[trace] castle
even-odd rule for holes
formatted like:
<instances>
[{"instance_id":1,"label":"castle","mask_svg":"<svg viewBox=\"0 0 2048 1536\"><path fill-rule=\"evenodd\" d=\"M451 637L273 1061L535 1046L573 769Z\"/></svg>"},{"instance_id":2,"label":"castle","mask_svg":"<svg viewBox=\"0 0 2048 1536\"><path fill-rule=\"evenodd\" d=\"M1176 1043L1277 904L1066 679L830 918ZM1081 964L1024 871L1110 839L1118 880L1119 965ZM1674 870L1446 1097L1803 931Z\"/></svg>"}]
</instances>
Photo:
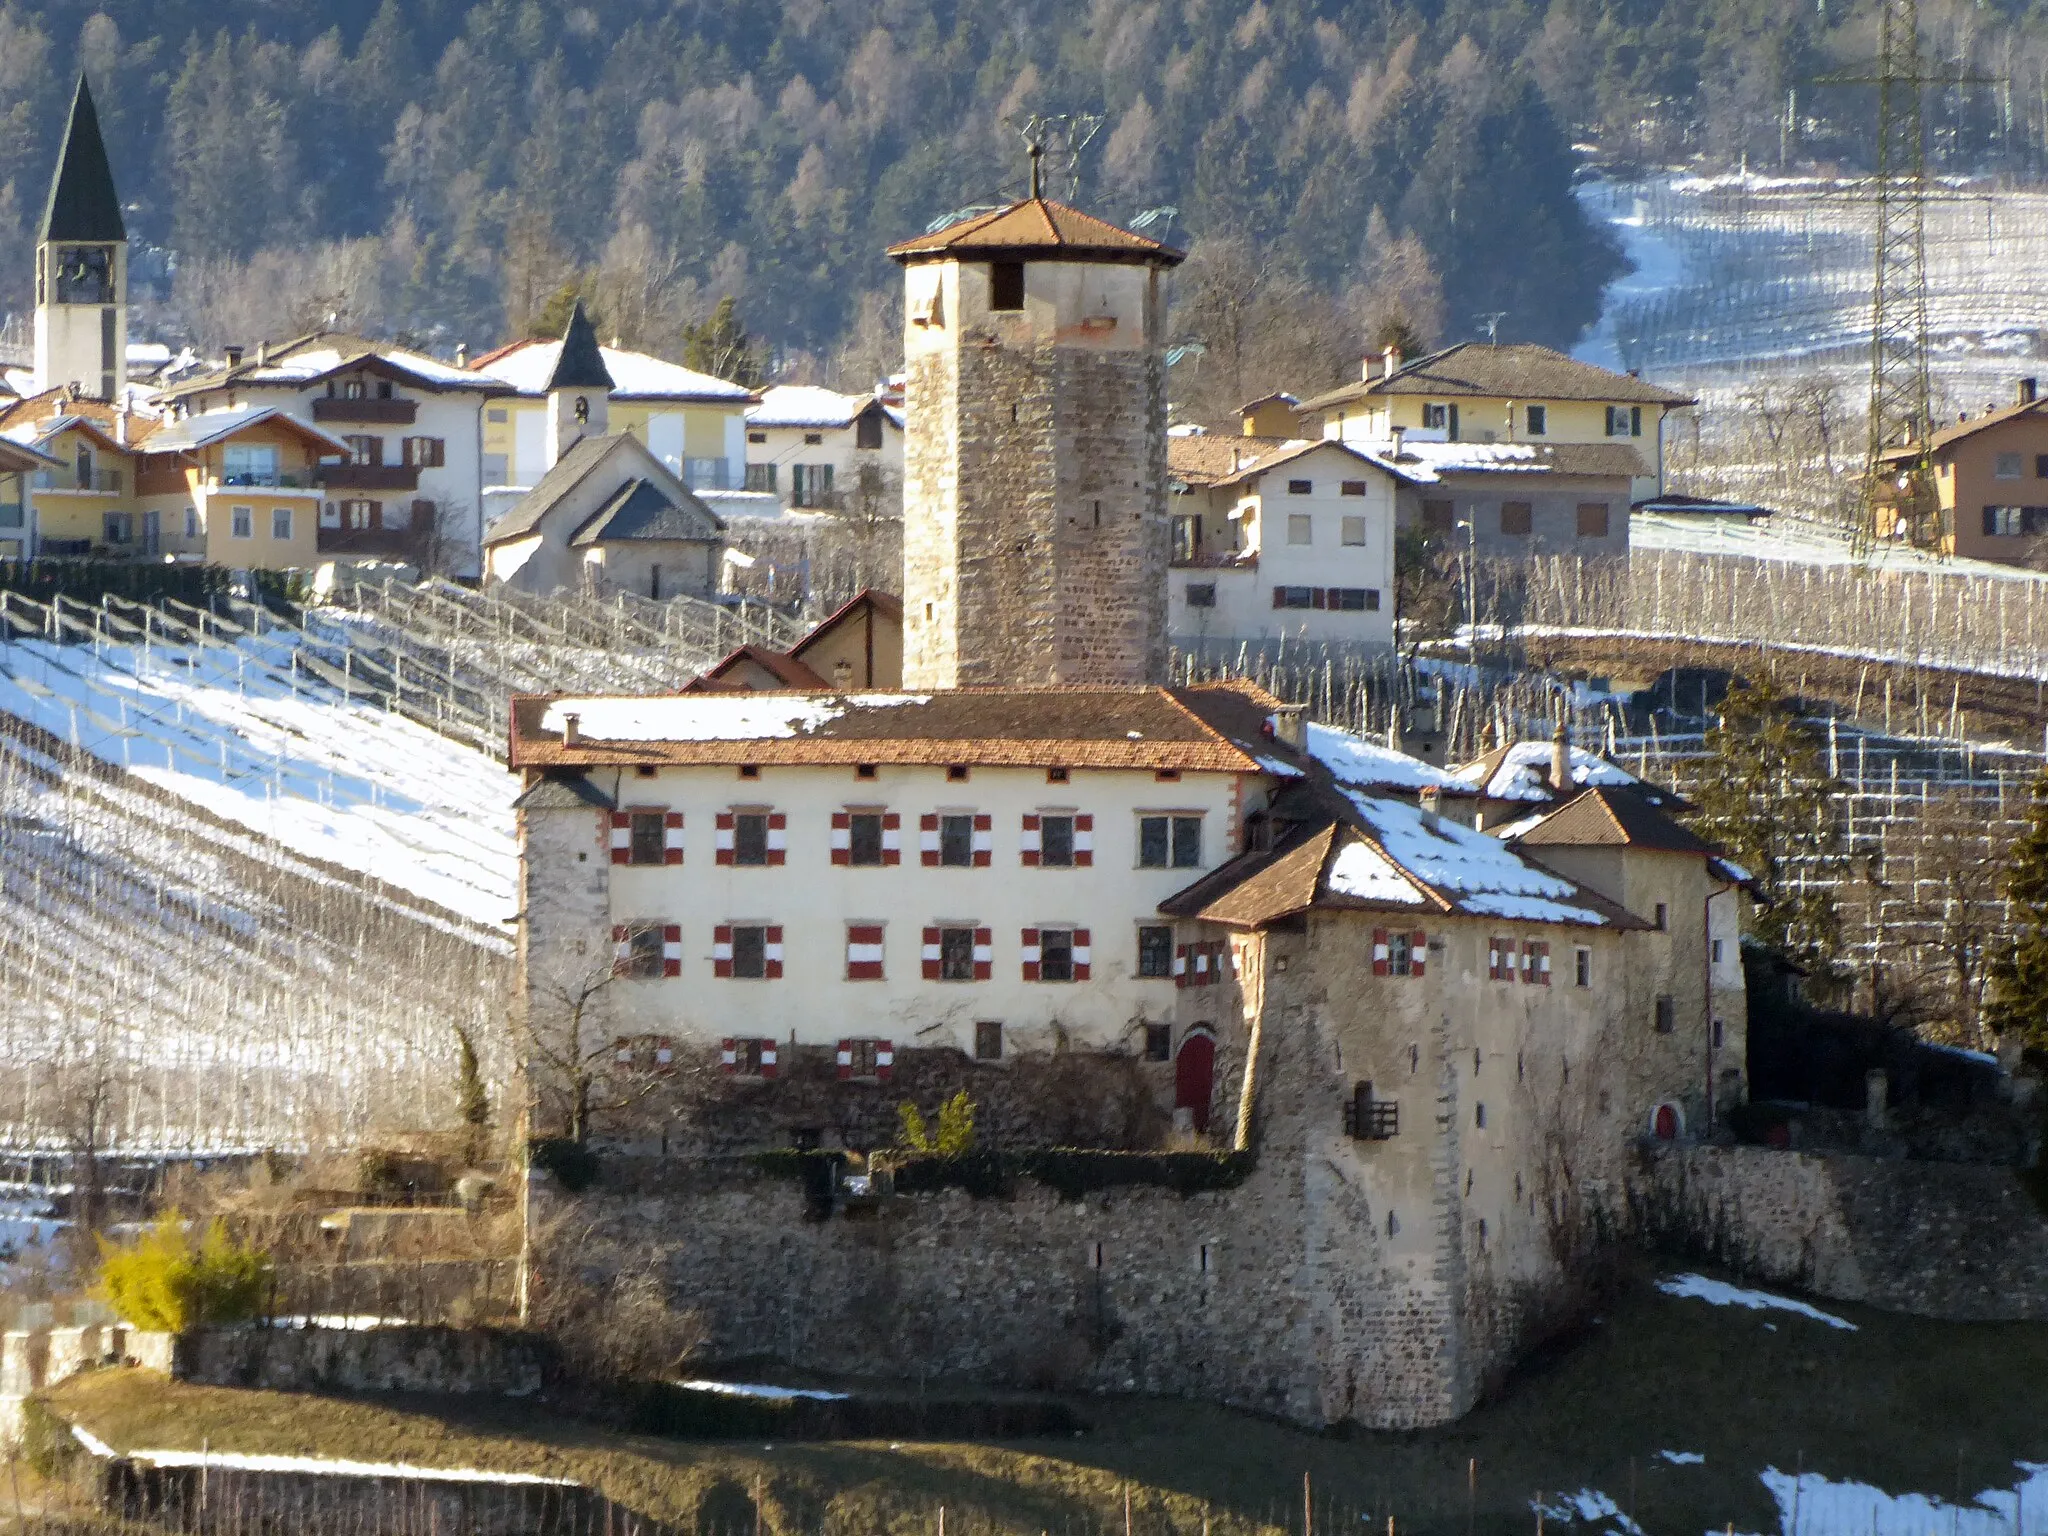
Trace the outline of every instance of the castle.
<instances>
[{"instance_id":1,"label":"castle","mask_svg":"<svg viewBox=\"0 0 2048 1536\"><path fill-rule=\"evenodd\" d=\"M518 698L510 762L523 777L520 993L534 1132L602 1147L599 1182L577 1196L577 1227L656 1254L724 1356L776 1355L822 1370L941 1374L1197 1395L1313 1423L1428 1424L1463 1414L1537 1321L1645 1140L1699 1137L1742 1091L1741 874L1673 821L1665 794L1558 741L1535 767L1542 803L1505 829L1477 825L1521 760L1478 785L1334 729L1246 683L1166 687L1163 284L1179 253L1037 195L893 249L907 284L905 691ZM933 1104L961 1087L978 1101L986 1146L1233 1149L1210 1188L1184 1194L1125 1178L1077 1195L1022 1181L1005 1198L899 1194L859 1221L743 1157L777 1147L886 1148L901 1100Z\"/></svg>"}]
</instances>

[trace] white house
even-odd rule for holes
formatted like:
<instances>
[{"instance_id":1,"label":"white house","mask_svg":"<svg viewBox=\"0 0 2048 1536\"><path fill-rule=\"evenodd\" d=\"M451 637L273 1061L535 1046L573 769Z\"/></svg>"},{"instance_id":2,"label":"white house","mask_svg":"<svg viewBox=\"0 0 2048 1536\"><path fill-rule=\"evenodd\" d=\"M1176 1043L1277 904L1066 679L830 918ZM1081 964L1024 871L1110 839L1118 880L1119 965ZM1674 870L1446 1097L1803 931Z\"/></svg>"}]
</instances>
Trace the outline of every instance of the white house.
<instances>
[{"instance_id":1,"label":"white house","mask_svg":"<svg viewBox=\"0 0 2048 1536\"><path fill-rule=\"evenodd\" d=\"M1383 463L1346 443L1207 435L1170 437L1168 450L1173 528L1168 623L1175 642L1293 637L1389 646L1394 636L1394 539L1398 474Z\"/></svg>"},{"instance_id":2,"label":"white house","mask_svg":"<svg viewBox=\"0 0 2048 1536\"><path fill-rule=\"evenodd\" d=\"M746 489L774 494L785 509L831 508L865 496L875 497L891 513L900 512L903 470L903 412L884 403L875 393L845 394L815 386L777 385L763 391L760 403L746 411Z\"/></svg>"}]
</instances>

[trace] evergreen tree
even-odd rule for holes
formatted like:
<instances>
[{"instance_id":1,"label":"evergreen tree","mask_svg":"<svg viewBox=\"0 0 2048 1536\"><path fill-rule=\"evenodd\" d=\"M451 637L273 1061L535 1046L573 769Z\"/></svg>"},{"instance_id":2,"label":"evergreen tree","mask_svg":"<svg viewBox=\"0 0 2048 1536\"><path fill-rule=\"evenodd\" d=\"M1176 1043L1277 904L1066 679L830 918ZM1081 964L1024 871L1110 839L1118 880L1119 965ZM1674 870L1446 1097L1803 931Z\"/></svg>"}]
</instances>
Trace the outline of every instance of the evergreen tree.
<instances>
[{"instance_id":1,"label":"evergreen tree","mask_svg":"<svg viewBox=\"0 0 2048 1536\"><path fill-rule=\"evenodd\" d=\"M683 328L683 363L687 367L752 388L760 387L765 377L759 344L746 330L738 318L734 299L729 295L721 299L709 319Z\"/></svg>"},{"instance_id":2,"label":"evergreen tree","mask_svg":"<svg viewBox=\"0 0 2048 1536\"><path fill-rule=\"evenodd\" d=\"M1754 879L1758 904L1751 933L1759 941L1809 969L1819 984L1832 975L1841 923L1832 891L1814 883L1834 876L1846 862L1846 838L1835 795L1840 786L1829 774L1822 743L1776 686L1768 679L1732 687L1723 699L1717 724L1704 737L1707 759L1691 794L1695 807L1693 830L1722 850Z\"/></svg>"},{"instance_id":3,"label":"evergreen tree","mask_svg":"<svg viewBox=\"0 0 2048 1536\"><path fill-rule=\"evenodd\" d=\"M2048 770L2032 786L2027 829L2015 843L2001 876L2000 887L2011 908L2013 934L1992 958L1990 994L1984 1017L1986 1025L2000 1037L2016 1037L2030 1053L2048 1053Z\"/></svg>"}]
</instances>

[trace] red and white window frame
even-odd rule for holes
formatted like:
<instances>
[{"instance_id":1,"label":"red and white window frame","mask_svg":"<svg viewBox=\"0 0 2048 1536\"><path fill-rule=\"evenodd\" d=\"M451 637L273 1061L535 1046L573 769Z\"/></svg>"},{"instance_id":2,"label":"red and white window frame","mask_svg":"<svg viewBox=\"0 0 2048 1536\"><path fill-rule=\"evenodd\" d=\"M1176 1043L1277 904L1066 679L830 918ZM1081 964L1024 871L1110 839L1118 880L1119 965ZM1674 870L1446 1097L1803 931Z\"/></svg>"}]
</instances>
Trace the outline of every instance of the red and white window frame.
<instances>
[{"instance_id":1,"label":"red and white window frame","mask_svg":"<svg viewBox=\"0 0 2048 1536\"><path fill-rule=\"evenodd\" d=\"M734 962L734 928L764 928L764 959L762 980L782 979L783 973L783 930L780 925L754 922L737 922L715 925L713 939L713 977L720 979L735 979Z\"/></svg>"},{"instance_id":2,"label":"red and white window frame","mask_svg":"<svg viewBox=\"0 0 2048 1536\"><path fill-rule=\"evenodd\" d=\"M721 1041L721 1069L727 1075L757 1075L749 1070L743 1070L742 1055L753 1057L758 1049L758 1076L763 1079L773 1079L778 1076L779 1056L776 1040L765 1037L728 1037Z\"/></svg>"},{"instance_id":3,"label":"red and white window frame","mask_svg":"<svg viewBox=\"0 0 2048 1536\"><path fill-rule=\"evenodd\" d=\"M684 814L656 806L634 806L609 813L609 844L610 862L615 865L630 865L632 861L632 821L634 816L658 814L663 817L662 864L672 866L684 863Z\"/></svg>"},{"instance_id":4,"label":"red and white window frame","mask_svg":"<svg viewBox=\"0 0 2048 1536\"><path fill-rule=\"evenodd\" d=\"M1227 963L1234 974L1237 968L1235 955L1225 940L1211 940L1177 945L1172 973L1178 987L1199 987L1219 984L1225 979Z\"/></svg>"},{"instance_id":5,"label":"red and white window frame","mask_svg":"<svg viewBox=\"0 0 2048 1536\"><path fill-rule=\"evenodd\" d=\"M1401 968L1396 951L1397 930L1378 928L1373 931L1372 948L1373 974L1377 977L1399 976L1422 978L1426 975L1428 937L1425 931L1417 930L1404 934L1408 941L1408 957L1406 969Z\"/></svg>"},{"instance_id":6,"label":"red and white window frame","mask_svg":"<svg viewBox=\"0 0 2048 1536\"><path fill-rule=\"evenodd\" d=\"M901 864L901 817L899 813L888 812L872 807L849 807L832 814L830 838L831 861L834 865L851 866L851 820L856 815L879 815L881 819L881 850L883 866L896 866Z\"/></svg>"},{"instance_id":7,"label":"red and white window frame","mask_svg":"<svg viewBox=\"0 0 2048 1536\"><path fill-rule=\"evenodd\" d=\"M1072 972L1069 980L1082 983L1091 979L1091 931L1084 927L1065 928L1053 924L1021 929L1021 976L1024 981L1036 982L1047 979L1042 976L1042 934L1047 931L1071 933Z\"/></svg>"},{"instance_id":8,"label":"red and white window frame","mask_svg":"<svg viewBox=\"0 0 2048 1536\"><path fill-rule=\"evenodd\" d=\"M1042 866L1043 838L1042 822L1047 817L1071 818L1073 825L1073 868L1092 867L1094 818L1091 814L1049 810L1022 815L1020 835L1020 858L1024 867L1068 867L1066 866Z\"/></svg>"},{"instance_id":9,"label":"red and white window frame","mask_svg":"<svg viewBox=\"0 0 2048 1536\"><path fill-rule=\"evenodd\" d=\"M842 1039L837 1044L835 1055L837 1077L841 1081L851 1081L860 1078L877 1082L887 1082L893 1077L893 1042L889 1040L855 1037ZM857 1073L856 1054L865 1054L856 1048L869 1045L873 1047L873 1074Z\"/></svg>"},{"instance_id":10,"label":"red and white window frame","mask_svg":"<svg viewBox=\"0 0 2048 1536\"><path fill-rule=\"evenodd\" d=\"M973 928L972 981L992 980L992 928L964 923L940 923L923 928L921 948L922 979L929 981L942 981L943 933L946 929Z\"/></svg>"},{"instance_id":11,"label":"red and white window frame","mask_svg":"<svg viewBox=\"0 0 2048 1536\"><path fill-rule=\"evenodd\" d=\"M612 925L613 957L613 974L624 979L652 980L657 977L634 971L633 938L636 932L646 932L659 927L661 934L661 968L658 979L680 978L682 961L682 934L680 925L641 921Z\"/></svg>"},{"instance_id":12,"label":"red and white window frame","mask_svg":"<svg viewBox=\"0 0 2048 1536\"><path fill-rule=\"evenodd\" d=\"M1511 937L1495 936L1488 939L1488 980L1512 982L1517 979L1519 973L1517 941Z\"/></svg>"},{"instance_id":13,"label":"red and white window frame","mask_svg":"<svg viewBox=\"0 0 2048 1536\"><path fill-rule=\"evenodd\" d=\"M787 839L787 814L758 807L737 807L716 814L714 830L715 862L721 866L735 866L737 817L743 815L766 815L766 858L768 866L780 866L786 863Z\"/></svg>"},{"instance_id":14,"label":"red and white window frame","mask_svg":"<svg viewBox=\"0 0 2048 1536\"><path fill-rule=\"evenodd\" d=\"M849 922L846 926L846 981L879 981L884 979L884 924L871 922Z\"/></svg>"},{"instance_id":15,"label":"red and white window frame","mask_svg":"<svg viewBox=\"0 0 2048 1536\"><path fill-rule=\"evenodd\" d=\"M1523 941L1521 948L1522 954L1521 981L1526 984L1547 986L1551 984L1551 969L1550 946L1548 941Z\"/></svg>"},{"instance_id":16,"label":"red and white window frame","mask_svg":"<svg viewBox=\"0 0 2048 1536\"><path fill-rule=\"evenodd\" d=\"M948 815L972 815L971 867L984 868L992 864L993 842L993 820L992 815L955 810L921 814L919 828L921 863L925 867L939 867L941 863L941 818Z\"/></svg>"}]
</instances>

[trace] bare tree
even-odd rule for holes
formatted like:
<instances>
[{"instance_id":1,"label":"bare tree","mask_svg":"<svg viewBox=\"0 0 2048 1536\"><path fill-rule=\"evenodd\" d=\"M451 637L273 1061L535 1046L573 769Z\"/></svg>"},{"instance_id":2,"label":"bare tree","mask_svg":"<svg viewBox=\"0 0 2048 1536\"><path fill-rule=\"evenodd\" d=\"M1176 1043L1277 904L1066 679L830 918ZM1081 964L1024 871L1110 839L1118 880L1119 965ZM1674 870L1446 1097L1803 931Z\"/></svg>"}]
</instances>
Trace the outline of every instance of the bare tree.
<instances>
[{"instance_id":1,"label":"bare tree","mask_svg":"<svg viewBox=\"0 0 2048 1536\"><path fill-rule=\"evenodd\" d=\"M1359 349L1355 319L1272 256L1233 236L1198 241L1176 282L1172 331L1182 343L1200 345L1173 372L1172 387L1178 413L1190 420L1215 427L1234 427L1238 407L1254 397L1281 389L1301 395L1331 386L1354 368Z\"/></svg>"},{"instance_id":2,"label":"bare tree","mask_svg":"<svg viewBox=\"0 0 2048 1536\"><path fill-rule=\"evenodd\" d=\"M586 964L577 956L559 965L531 963L528 996L512 1012L512 1023L526 1069L538 1128L548 1128L580 1145L588 1141L598 1117L628 1111L664 1088L676 1070L660 1071L642 1059L635 1042L617 1031L611 1001L613 984L629 974L630 961L611 958L609 944L604 958Z\"/></svg>"}]
</instances>

